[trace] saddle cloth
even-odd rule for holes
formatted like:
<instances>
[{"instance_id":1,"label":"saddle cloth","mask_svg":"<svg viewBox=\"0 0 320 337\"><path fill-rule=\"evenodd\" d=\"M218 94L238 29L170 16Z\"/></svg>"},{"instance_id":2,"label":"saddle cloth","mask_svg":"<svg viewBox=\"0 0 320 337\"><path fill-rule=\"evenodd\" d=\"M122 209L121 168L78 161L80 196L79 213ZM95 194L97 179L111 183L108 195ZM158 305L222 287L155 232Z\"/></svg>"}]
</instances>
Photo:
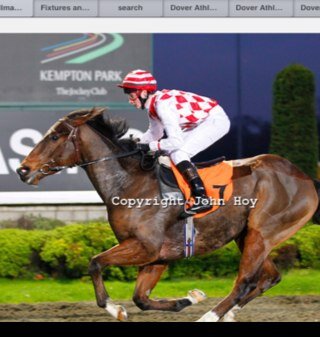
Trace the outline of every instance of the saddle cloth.
<instances>
[{"instance_id":1,"label":"saddle cloth","mask_svg":"<svg viewBox=\"0 0 320 337\"><path fill-rule=\"evenodd\" d=\"M232 195L233 191L232 174L233 176L233 167L229 164L224 161L213 166L202 168L198 168L199 175L204 183L205 188L208 196L212 198L213 207L207 212L201 213L194 215L194 218L201 218L210 213L215 211L222 205L229 200ZM189 200L191 196L191 191L188 184L173 163L171 163L171 168L173 172L179 187L184 196L186 200Z\"/></svg>"}]
</instances>

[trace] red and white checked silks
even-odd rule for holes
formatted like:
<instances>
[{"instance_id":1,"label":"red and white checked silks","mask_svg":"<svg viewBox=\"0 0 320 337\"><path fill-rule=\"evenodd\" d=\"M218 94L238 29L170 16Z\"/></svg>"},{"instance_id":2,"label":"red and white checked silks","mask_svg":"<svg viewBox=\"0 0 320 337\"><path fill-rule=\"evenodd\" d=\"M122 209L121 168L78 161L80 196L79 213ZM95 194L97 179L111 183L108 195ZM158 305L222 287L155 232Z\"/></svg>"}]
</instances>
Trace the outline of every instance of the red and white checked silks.
<instances>
[{"instance_id":1,"label":"red and white checked silks","mask_svg":"<svg viewBox=\"0 0 320 337\"><path fill-rule=\"evenodd\" d=\"M151 150L155 151L160 149L167 152L174 163L177 164L184 160L190 161L191 157L204 150L226 134L230 128L230 122L228 117L222 108L215 100L207 97L197 95L192 93L175 90L161 90L150 96L146 103L146 107L149 112L149 128L141 138L141 143L149 143ZM158 141L163 135L165 130L168 138Z\"/></svg>"}]
</instances>

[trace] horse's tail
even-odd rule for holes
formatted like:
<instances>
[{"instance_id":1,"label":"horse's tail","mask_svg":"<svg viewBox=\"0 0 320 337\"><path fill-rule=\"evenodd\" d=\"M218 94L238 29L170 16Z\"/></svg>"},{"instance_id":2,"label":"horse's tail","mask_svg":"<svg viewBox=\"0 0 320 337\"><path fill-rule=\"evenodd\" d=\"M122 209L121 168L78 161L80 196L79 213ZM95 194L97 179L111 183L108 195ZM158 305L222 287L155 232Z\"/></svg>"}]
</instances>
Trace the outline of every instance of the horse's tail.
<instances>
[{"instance_id":1,"label":"horse's tail","mask_svg":"<svg viewBox=\"0 0 320 337\"><path fill-rule=\"evenodd\" d=\"M318 207L312 218L313 223L316 224L320 224L320 181L315 179L314 178L314 183L319 199Z\"/></svg>"}]
</instances>

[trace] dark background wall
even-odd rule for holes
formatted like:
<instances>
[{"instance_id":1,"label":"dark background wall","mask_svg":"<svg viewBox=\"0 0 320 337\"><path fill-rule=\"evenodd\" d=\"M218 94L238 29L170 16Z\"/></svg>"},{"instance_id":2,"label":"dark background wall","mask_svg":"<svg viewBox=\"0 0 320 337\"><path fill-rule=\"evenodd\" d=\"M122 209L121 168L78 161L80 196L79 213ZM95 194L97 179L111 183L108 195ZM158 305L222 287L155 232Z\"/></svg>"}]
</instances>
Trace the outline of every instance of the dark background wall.
<instances>
[{"instance_id":1,"label":"dark background wall","mask_svg":"<svg viewBox=\"0 0 320 337\"><path fill-rule=\"evenodd\" d=\"M177 88L196 92L217 99L231 118L232 124L231 132L209 150L198 157L203 159L208 156L212 157L224 154L229 158L252 156L261 153L268 152L272 106L272 84L277 73L289 64L300 63L307 67L314 72L316 79L316 85L320 83L320 34L160 34L154 36L154 72L161 88ZM317 85L317 110L319 115L320 86Z\"/></svg>"}]
</instances>

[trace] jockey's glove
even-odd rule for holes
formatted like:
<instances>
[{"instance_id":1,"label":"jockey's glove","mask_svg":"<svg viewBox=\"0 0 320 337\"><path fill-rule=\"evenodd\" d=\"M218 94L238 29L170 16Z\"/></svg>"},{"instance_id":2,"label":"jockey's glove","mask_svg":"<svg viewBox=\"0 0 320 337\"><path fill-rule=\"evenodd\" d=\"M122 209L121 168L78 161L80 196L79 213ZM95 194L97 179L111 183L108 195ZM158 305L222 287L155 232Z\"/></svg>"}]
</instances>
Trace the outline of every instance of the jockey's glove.
<instances>
[{"instance_id":1,"label":"jockey's glove","mask_svg":"<svg viewBox=\"0 0 320 337\"><path fill-rule=\"evenodd\" d=\"M143 143L137 143L136 145L138 150L142 151L140 152L144 152L146 153L150 151L150 149L149 144Z\"/></svg>"}]
</instances>

